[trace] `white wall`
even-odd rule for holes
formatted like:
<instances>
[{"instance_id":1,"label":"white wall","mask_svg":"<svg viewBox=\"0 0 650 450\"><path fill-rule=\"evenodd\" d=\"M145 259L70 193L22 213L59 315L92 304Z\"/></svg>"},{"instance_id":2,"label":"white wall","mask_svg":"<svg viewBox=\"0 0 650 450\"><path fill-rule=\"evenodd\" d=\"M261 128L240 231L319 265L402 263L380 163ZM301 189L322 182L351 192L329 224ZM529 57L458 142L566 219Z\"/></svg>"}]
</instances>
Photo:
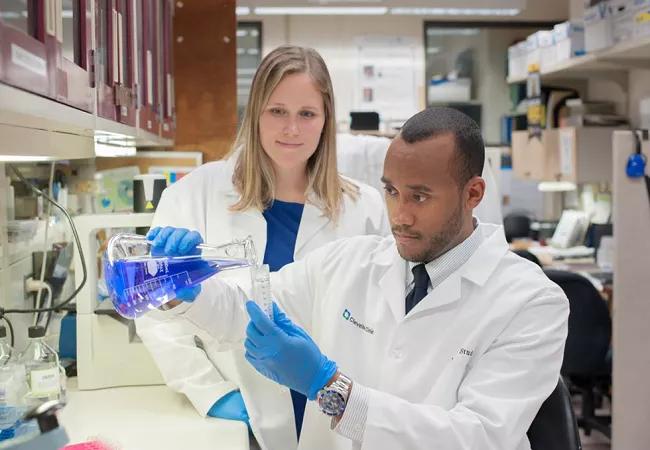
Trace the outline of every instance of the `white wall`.
<instances>
[{"instance_id":1,"label":"white wall","mask_svg":"<svg viewBox=\"0 0 650 450\"><path fill-rule=\"evenodd\" d=\"M279 17L263 17L263 54L265 55L280 44L291 44L312 47L322 55L329 68L335 92L337 122L348 122L349 113L353 106L357 72L357 49L354 45L355 37L365 35L403 36L415 39L417 47L416 54L416 87L420 101L420 107L424 107L424 63L423 26L421 18L404 16L398 17L383 16L370 18L350 16L327 17L301 16L283 16Z\"/></svg>"},{"instance_id":2,"label":"white wall","mask_svg":"<svg viewBox=\"0 0 650 450\"><path fill-rule=\"evenodd\" d=\"M265 55L280 44L291 44L313 47L321 53L329 68L334 86L338 122L348 123L350 111L354 104L354 91L357 73L357 50L354 44L356 37L366 35L404 36L414 39L417 47L415 64L416 84L420 108L425 108L425 85L424 19L420 17L402 16L359 17L349 16L329 17L287 16L253 18L262 20L263 34L263 54ZM482 30L482 47L478 49L475 64L475 71L479 76L475 89L476 97L483 105L483 130L487 142L500 142L500 118L509 108L509 91L506 82L506 64L505 55L514 38L523 35L519 30Z\"/></svg>"}]
</instances>

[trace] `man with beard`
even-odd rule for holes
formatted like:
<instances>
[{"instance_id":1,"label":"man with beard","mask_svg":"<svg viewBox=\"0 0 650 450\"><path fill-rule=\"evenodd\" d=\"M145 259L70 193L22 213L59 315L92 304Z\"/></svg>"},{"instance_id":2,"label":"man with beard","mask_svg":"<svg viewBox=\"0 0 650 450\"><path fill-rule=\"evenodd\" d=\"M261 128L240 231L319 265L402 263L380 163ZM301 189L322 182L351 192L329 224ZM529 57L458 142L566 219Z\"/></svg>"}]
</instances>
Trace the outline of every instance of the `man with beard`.
<instances>
[{"instance_id":1,"label":"man with beard","mask_svg":"<svg viewBox=\"0 0 650 450\"><path fill-rule=\"evenodd\" d=\"M449 108L428 108L409 119L388 149L382 178L393 237L361 236L332 242L271 276L275 306L270 320L239 286L214 277L205 284L210 294L162 313L181 314L223 342L240 342L245 337L246 358L260 373L283 385L305 394L313 402L308 402L299 449L435 449L530 450L526 432L541 405L558 382L567 330L568 302L562 291L535 265L509 252L501 226L479 223L472 213L483 197L485 184L480 176L484 162L484 146L479 127L468 116ZM175 230L176 242L183 242L188 230Z\"/></svg>"}]
</instances>

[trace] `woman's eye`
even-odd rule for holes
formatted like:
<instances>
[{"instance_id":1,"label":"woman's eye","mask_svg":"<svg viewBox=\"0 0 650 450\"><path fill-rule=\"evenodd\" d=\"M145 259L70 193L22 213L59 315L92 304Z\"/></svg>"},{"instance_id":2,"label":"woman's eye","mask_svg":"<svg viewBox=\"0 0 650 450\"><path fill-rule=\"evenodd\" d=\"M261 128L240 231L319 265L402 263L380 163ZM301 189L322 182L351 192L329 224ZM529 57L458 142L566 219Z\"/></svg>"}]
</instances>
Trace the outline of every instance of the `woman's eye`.
<instances>
[{"instance_id":1,"label":"woman's eye","mask_svg":"<svg viewBox=\"0 0 650 450\"><path fill-rule=\"evenodd\" d=\"M315 113L311 111L304 111L300 114L304 117L309 118L315 117Z\"/></svg>"},{"instance_id":2,"label":"woman's eye","mask_svg":"<svg viewBox=\"0 0 650 450\"><path fill-rule=\"evenodd\" d=\"M279 108L271 108L269 111L274 115L283 115L284 112L285 111Z\"/></svg>"}]
</instances>

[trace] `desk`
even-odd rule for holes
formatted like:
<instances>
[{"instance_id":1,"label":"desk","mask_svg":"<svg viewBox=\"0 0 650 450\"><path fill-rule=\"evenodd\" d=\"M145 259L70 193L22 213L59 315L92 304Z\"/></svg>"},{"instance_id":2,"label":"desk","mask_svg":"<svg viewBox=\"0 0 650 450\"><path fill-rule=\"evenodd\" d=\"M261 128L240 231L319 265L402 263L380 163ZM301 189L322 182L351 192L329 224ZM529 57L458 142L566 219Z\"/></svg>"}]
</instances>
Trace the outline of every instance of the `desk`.
<instances>
[{"instance_id":1,"label":"desk","mask_svg":"<svg viewBox=\"0 0 650 450\"><path fill-rule=\"evenodd\" d=\"M200 417L186 398L163 385L157 386L125 387L86 391L77 390L76 378L70 378L68 382L68 404L58 413L59 421L65 428L72 444L98 438L121 450L177 450L181 449L204 450L249 450L249 444L247 427L241 422Z\"/></svg>"}]
</instances>

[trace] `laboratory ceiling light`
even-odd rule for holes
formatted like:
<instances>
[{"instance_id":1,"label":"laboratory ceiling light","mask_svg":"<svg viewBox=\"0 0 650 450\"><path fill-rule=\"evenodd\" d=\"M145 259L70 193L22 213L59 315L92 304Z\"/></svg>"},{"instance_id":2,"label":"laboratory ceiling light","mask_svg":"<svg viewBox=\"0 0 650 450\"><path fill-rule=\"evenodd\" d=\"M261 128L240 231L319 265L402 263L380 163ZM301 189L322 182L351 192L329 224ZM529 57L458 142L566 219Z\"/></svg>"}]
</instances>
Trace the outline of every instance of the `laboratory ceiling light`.
<instances>
[{"instance_id":1,"label":"laboratory ceiling light","mask_svg":"<svg viewBox=\"0 0 650 450\"><path fill-rule=\"evenodd\" d=\"M249 7L239 6L237 7L236 8L236 15L238 16L242 16L249 15L250 13L250 9Z\"/></svg>"},{"instance_id":2,"label":"laboratory ceiling light","mask_svg":"<svg viewBox=\"0 0 650 450\"><path fill-rule=\"evenodd\" d=\"M540 182L538 185L538 190L542 192L561 192L572 191L576 190L576 184L571 182L563 181L550 181L548 182Z\"/></svg>"},{"instance_id":3,"label":"laboratory ceiling light","mask_svg":"<svg viewBox=\"0 0 650 450\"><path fill-rule=\"evenodd\" d=\"M447 16L516 16L521 12L520 9L514 8L421 8L398 7L390 9L390 14L397 15L424 15Z\"/></svg>"},{"instance_id":4,"label":"laboratory ceiling light","mask_svg":"<svg viewBox=\"0 0 650 450\"><path fill-rule=\"evenodd\" d=\"M111 144L100 142L96 140L95 145L95 156L100 157L118 157L135 156L137 150L134 145L119 145Z\"/></svg>"},{"instance_id":5,"label":"laboratory ceiling light","mask_svg":"<svg viewBox=\"0 0 650 450\"><path fill-rule=\"evenodd\" d=\"M35 156L13 155L0 155L0 162L40 162L53 160L54 158L47 156Z\"/></svg>"},{"instance_id":6,"label":"laboratory ceiling light","mask_svg":"<svg viewBox=\"0 0 650 450\"><path fill-rule=\"evenodd\" d=\"M388 7L255 7L254 11L256 15L385 15L388 11Z\"/></svg>"}]
</instances>

